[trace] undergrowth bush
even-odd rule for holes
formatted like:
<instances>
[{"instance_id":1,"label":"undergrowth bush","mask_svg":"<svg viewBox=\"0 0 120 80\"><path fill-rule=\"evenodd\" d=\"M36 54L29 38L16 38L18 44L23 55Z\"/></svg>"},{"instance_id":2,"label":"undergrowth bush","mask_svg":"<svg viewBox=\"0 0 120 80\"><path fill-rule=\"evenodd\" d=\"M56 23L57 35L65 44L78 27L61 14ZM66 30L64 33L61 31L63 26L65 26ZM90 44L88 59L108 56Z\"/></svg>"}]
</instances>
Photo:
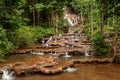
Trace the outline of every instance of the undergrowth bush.
<instances>
[{"instance_id":1,"label":"undergrowth bush","mask_svg":"<svg viewBox=\"0 0 120 80\"><path fill-rule=\"evenodd\" d=\"M5 55L12 52L12 50L13 46L11 42L9 41L8 40L6 33L6 31L2 28L0 26L0 61L1 61L5 60L3 59Z\"/></svg>"},{"instance_id":2,"label":"undergrowth bush","mask_svg":"<svg viewBox=\"0 0 120 80\"><path fill-rule=\"evenodd\" d=\"M34 36L35 42L40 41L38 40L44 37L50 36L54 34L54 29L52 27L46 28L38 26L36 27L32 28L34 27L31 28Z\"/></svg>"},{"instance_id":3,"label":"undergrowth bush","mask_svg":"<svg viewBox=\"0 0 120 80\"><path fill-rule=\"evenodd\" d=\"M33 36L34 38L32 31L30 27L26 26L23 26L19 28L15 31L15 39L14 44L19 47L22 48L20 47L25 47L33 43L34 43L34 39Z\"/></svg>"},{"instance_id":4,"label":"undergrowth bush","mask_svg":"<svg viewBox=\"0 0 120 80\"><path fill-rule=\"evenodd\" d=\"M92 42L93 42L92 45L95 51L97 56L111 56L111 55L113 51L113 50L110 45L106 42L105 43L104 37L105 36L103 36L99 33L97 34L93 37Z\"/></svg>"},{"instance_id":5,"label":"undergrowth bush","mask_svg":"<svg viewBox=\"0 0 120 80\"><path fill-rule=\"evenodd\" d=\"M9 35L11 35L10 39L16 48L21 48L26 47L30 45L39 41L39 39L40 39L46 36L50 36L50 35L54 34L54 29L52 28L46 28L38 26L34 27L30 26L21 26L21 27L17 29L13 32L11 32L11 34Z\"/></svg>"}]
</instances>

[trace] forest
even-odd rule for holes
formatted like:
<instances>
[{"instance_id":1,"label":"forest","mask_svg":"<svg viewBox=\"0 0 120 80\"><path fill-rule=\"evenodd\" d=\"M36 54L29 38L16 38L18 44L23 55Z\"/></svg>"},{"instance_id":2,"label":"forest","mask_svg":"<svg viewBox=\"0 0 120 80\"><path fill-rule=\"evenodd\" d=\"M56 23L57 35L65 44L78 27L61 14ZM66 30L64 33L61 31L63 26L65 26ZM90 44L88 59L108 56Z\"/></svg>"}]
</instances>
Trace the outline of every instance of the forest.
<instances>
[{"instance_id":1,"label":"forest","mask_svg":"<svg viewBox=\"0 0 120 80\"><path fill-rule=\"evenodd\" d=\"M93 47L97 48L95 50L101 53L97 55L102 55L100 54L106 55L110 53L109 50L104 50L109 47L109 44L105 43L105 39L111 39L113 43L112 49L114 49L114 54L111 54L114 56L118 54L117 46L117 42L119 41L120 30L119 26L119 22L120 10L119 12L120 6L120 1L118 0L70 0L63 0L65 1L57 0L48 0L50 1L42 0L0 0L0 48L0 54L1 60L6 54L13 53L13 49L24 47L34 43L37 43L41 38L55 34L64 33L63 30L64 27L69 27L69 25L64 25L65 20L66 21L63 17L64 13L63 8L67 6L71 7L73 12L77 14L81 17L84 17L84 20L81 21L82 26L84 26L84 30L87 36L92 40L93 40ZM101 49L105 49L103 50L101 52Z\"/></svg>"}]
</instances>

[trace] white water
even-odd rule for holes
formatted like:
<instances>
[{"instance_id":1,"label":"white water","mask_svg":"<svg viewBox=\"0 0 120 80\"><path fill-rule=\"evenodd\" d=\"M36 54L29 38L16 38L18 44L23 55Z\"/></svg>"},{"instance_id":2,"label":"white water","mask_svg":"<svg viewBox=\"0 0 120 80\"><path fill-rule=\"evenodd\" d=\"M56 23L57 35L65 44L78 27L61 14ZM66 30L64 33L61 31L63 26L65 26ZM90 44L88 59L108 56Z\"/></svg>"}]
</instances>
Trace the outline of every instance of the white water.
<instances>
[{"instance_id":1,"label":"white water","mask_svg":"<svg viewBox=\"0 0 120 80\"><path fill-rule=\"evenodd\" d=\"M65 57L73 57L69 55L68 56L68 52L66 50L64 58Z\"/></svg>"},{"instance_id":2,"label":"white water","mask_svg":"<svg viewBox=\"0 0 120 80\"><path fill-rule=\"evenodd\" d=\"M88 56L92 56L90 55L86 52L85 54L86 58Z\"/></svg>"},{"instance_id":3,"label":"white water","mask_svg":"<svg viewBox=\"0 0 120 80\"><path fill-rule=\"evenodd\" d=\"M45 44L47 46L48 46L50 41L52 40L52 38L51 36Z\"/></svg>"},{"instance_id":4,"label":"white water","mask_svg":"<svg viewBox=\"0 0 120 80\"><path fill-rule=\"evenodd\" d=\"M13 72L8 73L10 72L6 69L0 69L0 71L4 72L3 73L2 78L1 80L14 80L16 78L13 76L14 72Z\"/></svg>"},{"instance_id":5,"label":"white water","mask_svg":"<svg viewBox=\"0 0 120 80\"><path fill-rule=\"evenodd\" d=\"M44 53L42 52L37 52L31 51L31 54L38 55L44 55Z\"/></svg>"},{"instance_id":6,"label":"white water","mask_svg":"<svg viewBox=\"0 0 120 80\"><path fill-rule=\"evenodd\" d=\"M42 45L46 44L45 43L44 38L42 41Z\"/></svg>"},{"instance_id":7,"label":"white water","mask_svg":"<svg viewBox=\"0 0 120 80\"><path fill-rule=\"evenodd\" d=\"M88 52L89 46L86 45L84 46L85 54L86 57L91 56Z\"/></svg>"},{"instance_id":8,"label":"white water","mask_svg":"<svg viewBox=\"0 0 120 80\"><path fill-rule=\"evenodd\" d=\"M76 68L67 67L69 68L65 69L65 72L73 72L77 70Z\"/></svg>"},{"instance_id":9,"label":"white water","mask_svg":"<svg viewBox=\"0 0 120 80\"><path fill-rule=\"evenodd\" d=\"M67 19L68 23L72 26L76 25L78 22L76 21L80 18L77 17L80 17L76 15L76 17L74 17L70 18L71 14L66 11L66 6L64 9L64 19Z\"/></svg>"},{"instance_id":10,"label":"white water","mask_svg":"<svg viewBox=\"0 0 120 80\"><path fill-rule=\"evenodd\" d=\"M43 52L39 52L36 54L40 55L44 55L44 53Z\"/></svg>"}]
</instances>

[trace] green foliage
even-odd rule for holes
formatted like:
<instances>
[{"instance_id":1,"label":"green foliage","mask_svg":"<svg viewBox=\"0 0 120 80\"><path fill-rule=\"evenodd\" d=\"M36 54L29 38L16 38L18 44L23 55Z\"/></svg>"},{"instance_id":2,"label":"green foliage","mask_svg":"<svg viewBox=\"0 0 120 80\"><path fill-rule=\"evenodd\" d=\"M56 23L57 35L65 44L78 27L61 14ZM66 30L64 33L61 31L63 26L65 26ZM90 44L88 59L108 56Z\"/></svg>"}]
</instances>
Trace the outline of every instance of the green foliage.
<instances>
[{"instance_id":1,"label":"green foliage","mask_svg":"<svg viewBox=\"0 0 120 80\"><path fill-rule=\"evenodd\" d=\"M113 51L113 50L107 42L105 42L104 37L99 34L101 33L99 33L95 35L92 40L93 43L92 44L93 47L96 52L96 55L100 56L104 55L102 56L111 56L111 54Z\"/></svg>"},{"instance_id":2,"label":"green foliage","mask_svg":"<svg viewBox=\"0 0 120 80\"><path fill-rule=\"evenodd\" d=\"M35 42L36 42L40 39L44 37L50 36L50 35L54 34L54 28L50 27L46 28L40 26L36 26L38 27L31 28L34 35Z\"/></svg>"},{"instance_id":3,"label":"green foliage","mask_svg":"<svg viewBox=\"0 0 120 80\"><path fill-rule=\"evenodd\" d=\"M74 33L78 33L79 31L79 27L77 28L75 28Z\"/></svg>"},{"instance_id":4,"label":"green foliage","mask_svg":"<svg viewBox=\"0 0 120 80\"><path fill-rule=\"evenodd\" d=\"M6 31L2 28L0 26L0 61L2 61L4 56L7 54L12 52L12 48L13 46L11 42L9 41L8 40L6 35Z\"/></svg>"},{"instance_id":5,"label":"green foliage","mask_svg":"<svg viewBox=\"0 0 120 80\"><path fill-rule=\"evenodd\" d=\"M70 25L67 19L60 18L62 19L59 20L58 27L60 29L62 29L64 27L70 27Z\"/></svg>"},{"instance_id":6,"label":"green foliage","mask_svg":"<svg viewBox=\"0 0 120 80\"><path fill-rule=\"evenodd\" d=\"M88 37L92 38L93 34L94 35L100 32L100 27L98 25L94 25L93 27L94 31L92 36L92 34L92 30L91 23L86 23L85 28L85 33L87 36Z\"/></svg>"},{"instance_id":7,"label":"green foliage","mask_svg":"<svg viewBox=\"0 0 120 80\"><path fill-rule=\"evenodd\" d=\"M81 15L81 14L85 16L86 14L87 16L90 10L89 8L90 8L89 4L90 6L91 2L94 3L94 0L73 0L75 1L71 1L70 3L73 8L75 12Z\"/></svg>"},{"instance_id":8,"label":"green foliage","mask_svg":"<svg viewBox=\"0 0 120 80\"><path fill-rule=\"evenodd\" d=\"M44 8L45 8L45 5L42 3L36 3L35 5L35 9L37 9L39 11Z\"/></svg>"},{"instance_id":9,"label":"green foliage","mask_svg":"<svg viewBox=\"0 0 120 80\"><path fill-rule=\"evenodd\" d=\"M25 47L33 43L34 42L34 38L32 37L34 37L31 29L29 28L31 27L25 26L21 26L20 28L16 29L15 33L15 37L13 37L13 40L14 38L13 43L20 48L21 47Z\"/></svg>"},{"instance_id":10,"label":"green foliage","mask_svg":"<svg viewBox=\"0 0 120 80\"><path fill-rule=\"evenodd\" d=\"M39 41L39 39L43 38L44 37L49 36L53 34L54 34L54 29L50 27L51 28L45 28L38 26L34 27L30 26L21 26L21 27L17 29L13 32L10 33L10 39L16 48L20 48L29 46L30 45Z\"/></svg>"},{"instance_id":11,"label":"green foliage","mask_svg":"<svg viewBox=\"0 0 120 80\"><path fill-rule=\"evenodd\" d=\"M0 24L6 29L10 30L14 30L21 26L21 25L25 25L26 21L30 21L26 18L25 19L25 15L23 18L24 8L23 7L25 6L26 2L26 0L2 0L1 2L0 9L0 13L1 11L0 16Z\"/></svg>"}]
</instances>

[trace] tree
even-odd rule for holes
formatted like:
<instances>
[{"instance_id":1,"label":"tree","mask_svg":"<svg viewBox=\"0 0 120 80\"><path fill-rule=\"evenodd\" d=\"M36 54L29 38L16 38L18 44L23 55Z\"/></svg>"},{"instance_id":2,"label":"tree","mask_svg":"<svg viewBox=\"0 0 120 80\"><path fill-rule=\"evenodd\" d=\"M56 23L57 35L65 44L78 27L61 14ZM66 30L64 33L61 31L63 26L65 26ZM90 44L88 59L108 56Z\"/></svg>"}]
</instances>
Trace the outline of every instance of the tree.
<instances>
[{"instance_id":1,"label":"tree","mask_svg":"<svg viewBox=\"0 0 120 80\"><path fill-rule=\"evenodd\" d=\"M1 14L0 12L0 17L1 21L0 19L0 24L6 29L9 31L10 29L10 31L15 29L21 26L22 25L24 25L26 21L26 18L22 18L24 17L22 16L24 12L23 6L26 4L26 0L1 0L0 4L0 8Z\"/></svg>"},{"instance_id":2,"label":"tree","mask_svg":"<svg viewBox=\"0 0 120 80\"><path fill-rule=\"evenodd\" d=\"M105 19L110 18L108 17L113 17L113 25L114 23L114 17L116 17L116 22L115 31L114 44L114 56L112 57L115 57L116 56L118 52L117 51L117 44L118 38L118 34L119 26L118 28L119 23L118 20L119 22L120 10L119 12L120 6L120 1L118 0L98 0L102 3L104 3L104 7L102 8L106 8L104 10ZM107 12L108 11L110 12Z\"/></svg>"},{"instance_id":3,"label":"tree","mask_svg":"<svg viewBox=\"0 0 120 80\"><path fill-rule=\"evenodd\" d=\"M43 8L47 7L42 3L36 3L35 6L36 11L37 9L38 18L37 22L38 20L37 24L39 25L40 19L40 12Z\"/></svg>"}]
</instances>

